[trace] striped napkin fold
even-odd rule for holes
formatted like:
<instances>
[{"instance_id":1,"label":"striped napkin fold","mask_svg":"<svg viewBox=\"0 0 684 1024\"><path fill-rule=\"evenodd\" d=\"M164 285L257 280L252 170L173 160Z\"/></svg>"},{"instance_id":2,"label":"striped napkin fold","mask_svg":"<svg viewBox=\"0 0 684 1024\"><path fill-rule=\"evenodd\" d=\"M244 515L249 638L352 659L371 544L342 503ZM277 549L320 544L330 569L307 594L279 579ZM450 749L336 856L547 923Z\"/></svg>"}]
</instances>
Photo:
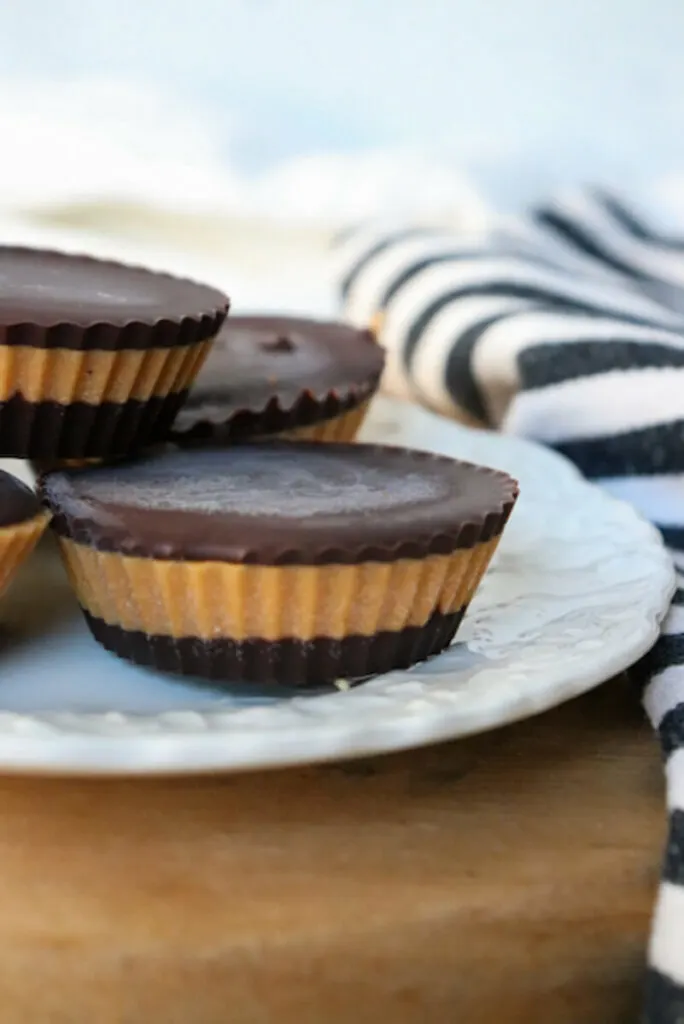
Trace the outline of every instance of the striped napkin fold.
<instances>
[{"instance_id":1,"label":"striped napkin fold","mask_svg":"<svg viewBox=\"0 0 684 1024\"><path fill-rule=\"evenodd\" d=\"M375 324L388 356L384 389L460 419L531 438L554 448L617 497L629 501L660 529L678 571L678 586L658 643L644 662L644 705L661 742L666 770L669 836L649 947L643 1021L648 1024L684 1023L684 240L659 232L616 196L606 191L583 189L530 210L525 219L502 224L473 238L421 226L367 225L347 232L336 240L334 256L344 316L359 325Z\"/></svg>"}]
</instances>

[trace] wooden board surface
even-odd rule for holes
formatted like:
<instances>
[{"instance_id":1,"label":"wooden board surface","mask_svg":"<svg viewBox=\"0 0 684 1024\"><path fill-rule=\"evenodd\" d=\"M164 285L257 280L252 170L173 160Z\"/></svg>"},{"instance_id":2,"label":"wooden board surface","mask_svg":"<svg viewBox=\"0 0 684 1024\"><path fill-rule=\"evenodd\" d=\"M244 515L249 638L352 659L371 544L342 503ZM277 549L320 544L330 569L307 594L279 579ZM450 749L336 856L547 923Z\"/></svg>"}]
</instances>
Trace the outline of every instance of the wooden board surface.
<instances>
[{"instance_id":1,"label":"wooden board surface","mask_svg":"<svg viewBox=\"0 0 684 1024\"><path fill-rule=\"evenodd\" d=\"M534 1024L627 1024L637 1014L641 968L664 833L659 756L634 694L622 680L544 716L482 737L400 755L282 773L175 781L118 781L0 780L0 997L3 1024L139 1024L347 1024L456 1024Z\"/></svg>"}]
</instances>

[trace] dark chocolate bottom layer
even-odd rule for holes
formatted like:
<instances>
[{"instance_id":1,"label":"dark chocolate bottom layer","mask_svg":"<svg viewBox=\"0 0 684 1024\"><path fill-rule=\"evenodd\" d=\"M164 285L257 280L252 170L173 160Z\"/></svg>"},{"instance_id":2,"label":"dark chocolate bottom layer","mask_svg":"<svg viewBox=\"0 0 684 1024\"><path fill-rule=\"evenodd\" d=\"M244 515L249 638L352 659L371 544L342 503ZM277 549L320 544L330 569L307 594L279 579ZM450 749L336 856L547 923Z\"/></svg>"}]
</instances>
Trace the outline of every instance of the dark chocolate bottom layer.
<instances>
[{"instance_id":1,"label":"dark chocolate bottom layer","mask_svg":"<svg viewBox=\"0 0 684 1024\"><path fill-rule=\"evenodd\" d=\"M210 679L218 683L243 682L262 684L278 684L299 688L313 688L342 679L351 680L411 666L441 651L450 643L465 613L465 608L451 614L434 613L425 625L393 632L387 631L370 636L353 635L339 640L320 636L309 642L293 639L274 641L255 639L238 642L225 638L207 641L194 637L149 636L139 631L129 631L93 616L83 609L85 617L94 638L107 649L125 660L171 673Z\"/></svg>"},{"instance_id":2,"label":"dark chocolate bottom layer","mask_svg":"<svg viewBox=\"0 0 684 1024\"><path fill-rule=\"evenodd\" d=\"M121 455L158 443L167 437L171 425L188 393L184 391L145 400L131 400L121 403L105 402L99 405L76 402L66 405L50 401L36 403L28 401L19 395L0 403L0 456L25 458L41 462L52 462L56 460L95 458Z\"/></svg>"}]
</instances>

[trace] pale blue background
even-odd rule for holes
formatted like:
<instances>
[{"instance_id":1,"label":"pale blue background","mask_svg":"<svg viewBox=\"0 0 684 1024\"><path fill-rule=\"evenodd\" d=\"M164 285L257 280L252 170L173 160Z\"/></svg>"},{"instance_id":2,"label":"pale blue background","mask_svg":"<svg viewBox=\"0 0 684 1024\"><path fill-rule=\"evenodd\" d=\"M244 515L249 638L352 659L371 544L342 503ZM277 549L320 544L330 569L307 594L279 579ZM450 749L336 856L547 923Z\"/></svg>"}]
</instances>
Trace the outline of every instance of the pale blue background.
<instances>
[{"instance_id":1,"label":"pale blue background","mask_svg":"<svg viewBox=\"0 0 684 1024\"><path fill-rule=\"evenodd\" d=\"M565 181L599 179L637 188L652 177L684 168L684 0L356 0L41 0L7 0L0 6L0 71L3 76L75 77L97 73L151 81L213 116L220 143L243 170L257 171L296 153L406 145L453 160L504 202L512 202Z\"/></svg>"}]
</instances>

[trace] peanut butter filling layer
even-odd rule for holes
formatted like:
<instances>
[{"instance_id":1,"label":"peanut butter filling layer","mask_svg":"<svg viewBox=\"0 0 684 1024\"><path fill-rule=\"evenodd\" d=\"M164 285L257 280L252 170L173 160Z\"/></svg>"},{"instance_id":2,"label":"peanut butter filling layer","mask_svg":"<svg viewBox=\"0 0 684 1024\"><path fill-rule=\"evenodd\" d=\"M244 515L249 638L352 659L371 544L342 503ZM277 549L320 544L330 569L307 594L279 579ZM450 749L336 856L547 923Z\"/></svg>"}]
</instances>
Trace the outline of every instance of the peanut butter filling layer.
<instances>
[{"instance_id":1,"label":"peanut butter filling layer","mask_svg":"<svg viewBox=\"0 0 684 1024\"><path fill-rule=\"evenodd\" d=\"M99 404L105 402L122 403L130 399L145 400L185 390L190 386L208 353L211 341L205 341L185 346L151 349L95 350L81 350L0 345L0 403L18 394L31 403L50 401L66 405L76 402Z\"/></svg>"},{"instance_id":2,"label":"peanut butter filling layer","mask_svg":"<svg viewBox=\"0 0 684 1024\"><path fill-rule=\"evenodd\" d=\"M237 641L256 637L273 642L288 637L306 641L321 636L338 639L351 635L371 636L380 631L398 631L407 627L424 625L436 610L447 615L467 607L499 542L499 536L469 549L459 549L450 554L385 563L367 562L351 565L267 566L217 562L165 561L104 552L60 537L64 562L81 605L91 616L127 630L179 638L192 636L208 640L229 637Z\"/></svg>"},{"instance_id":3,"label":"peanut butter filling layer","mask_svg":"<svg viewBox=\"0 0 684 1024\"><path fill-rule=\"evenodd\" d=\"M297 427L287 431L280 432L277 436L282 439L293 440L303 440L326 442L346 442L354 440L361 427L366 416L370 405L369 399L355 408L335 417L309 425Z\"/></svg>"},{"instance_id":4,"label":"peanut butter filling layer","mask_svg":"<svg viewBox=\"0 0 684 1024\"><path fill-rule=\"evenodd\" d=\"M41 512L36 516L23 522L0 528L0 594L4 593L20 566L30 554L43 533L50 518L49 513Z\"/></svg>"}]
</instances>

